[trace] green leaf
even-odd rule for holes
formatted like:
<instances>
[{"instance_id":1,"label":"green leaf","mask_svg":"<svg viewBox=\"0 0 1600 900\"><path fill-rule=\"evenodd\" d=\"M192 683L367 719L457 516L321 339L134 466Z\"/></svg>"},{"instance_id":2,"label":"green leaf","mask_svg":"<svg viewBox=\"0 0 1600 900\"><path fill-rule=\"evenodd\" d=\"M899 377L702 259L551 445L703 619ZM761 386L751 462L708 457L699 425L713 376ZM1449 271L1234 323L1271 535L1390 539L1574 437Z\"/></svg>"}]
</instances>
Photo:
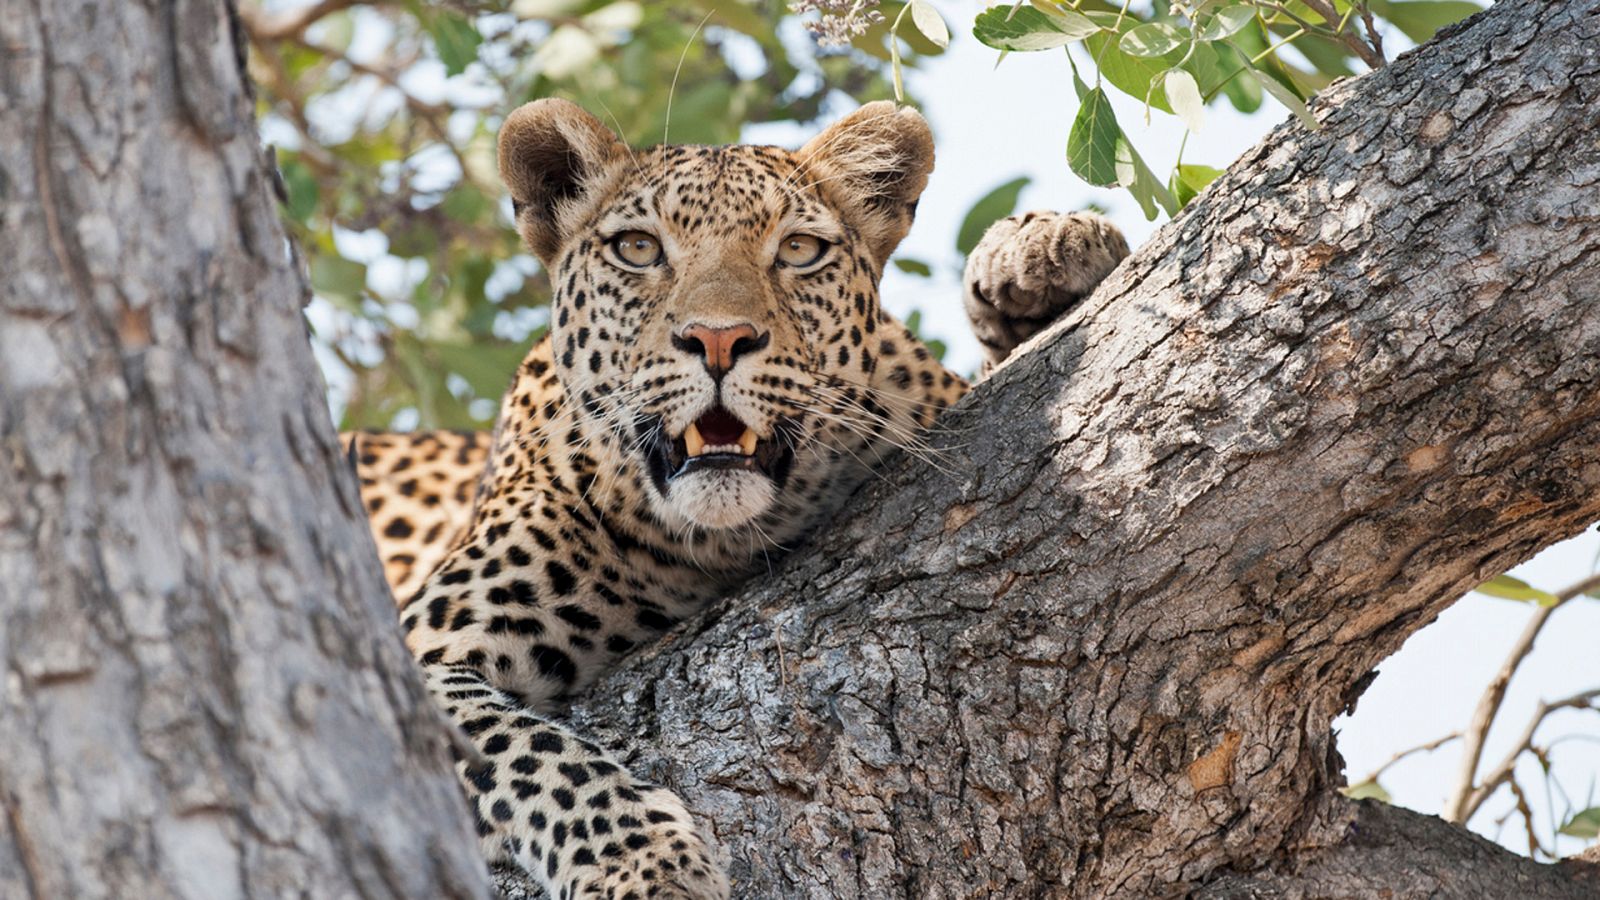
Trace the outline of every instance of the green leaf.
<instances>
[{"instance_id":1,"label":"green leaf","mask_svg":"<svg viewBox=\"0 0 1600 900\"><path fill-rule=\"evenodd\" d=\"M1120 136L1117 141L1115 166L1119 184L1127 188L1140 204L1147 220L1155 220L1159 208L1171 216L1178 212L1178 205L1166 186L1156 177L1125 136Z\"/></svg>"},{"instance_id":2,"label":"green leaf","mask_svg":"<svg viewBox=\"0 0 1600 900\"><path fill-rule=\"evenodd\" d=\"M447 193L439 205L441 211L454 220L471 225L487 218L494 212L494 202L481 191L470 183L464 182L458 184Z\"/></svg>"},{"instance_id":3,"label":"green leaf","mask_svg":"<svg viewBox=\"0 0 1600 900\"><path fill-rule=\"evenodd\" d=\"M1123 93L1142 101L1148 97L1149 105L1164 112L1172 112L1158 80L1170 66L1164 60L1147 60L1122 52L1115 35L1101 33L1086 38L1084 44L1090 55L1096 59L1100 75Z\"/></svg>"},{"instance_id":4,"label":"green leaf","mask_svg":"<svg viewBox=\"0 0 1600 900\"><path fill-rule=\"evenodd\" d=\"M432 217L408 216L386 226L385 231L389 239L389 253L404 258L425 256L438 249L441 239Z\"/></svg>"},{"instance_id":5,"label":"green leaf","mask_svg":"<svg viewBox=\"0 0 1600 900\"><path fill-rule=\"evenodd\" d=\"M1222 174L1221 170L1206 166L1186 164L1177 167L1172 176L1172 191L1178 203L1182 206L1187 206L1209 183Z\"/></svg>"},{"instance_id":6,"label":"green leaf","mask_svg":"<svg viewBox=\"0 0 1600 900\"><path fill-rule=\"evenodd\" d=\"M477 396L498 399L506 390L518 366L528 351L523 345L489 341L481 341L470 343L453 343L440 341L432 343L427 349L447 370L463 377Z\"/></svg>"},{"instance_id":7,"label":"green leaf","mask_svg":"<svg viewBox=\"0 0 1600 900\"><path fill-rule=\"evenodd\" d=\"M933 275L931 266L926 262L908 258L901 257L893 259L893 263L900 271L926 278Z\"/></svg>"},{"instance_id":8,"label":"green leaf","mask_svg":"<svg viewBox=\"0 0 1600 900\"><path fill-rule=\"evenodd\" d=\"M1293 113L1311 130L1317 130L1320 126L1301 99L1292 91L1270 75L1257 70L1252 70L1252 74L1266 92L1270 94Z\"/></svg>"},{"instance_id":9,"label":"green leaf","mask_svg":"<svg viewBox=\"0 0 1600 900\"><path fill-rule=\"evenodd\" d=\"M1420 43L1430 40L1439 29L1465 18L1482 10L1483 5L1465 0L1371 0L1370 6L1373 11L1395 25L1412 41Z\"/></svg>"},{"instance_id":10,"label":"green leaf","mask_svg":"<svg viewBox=\"0 0 1600 900\"><path fill-rule=\"evenodd\" d=\"M1255 9L1249 5L1239 4L1217 10L1197 25L1194 32L1197 39L1208 42L1220 40L1229 37L1243 29L1255 17Z\"/></svg>"},{"instance_id":11,"label":"green leaf","mask_svg":"<svg viewBox=\"0 0 1600 900\"><path fill-rule=\"evenodd\" d=\"M1352 65L1357 59L1348 46L1317 35L1306 34L1296 38L1292 44L1293 49L1303 55L1311 65L1311 71L1295 70L1296 81L1315 91L1324 88L1335 78L1352 76L1356 73Z\"/></svg>"},{"instance_id":12,"label":"green leaf","mask_svg":"<svg viewBox=\"0 0 1600 900\"><path fill-rule=\"evenodd\" d=\"M1135 27L1123 34L1119 41L1119 46L1122 51L1132 56L1144 58L1159 57L1178 49L1184 42L1183 38L1173 26L1163 23L1147 23Z\"/></svg>"},{"instance_id":13,"label":"green leaf","mask_svg":"<svg viewBox=\"0 0 1600 900\"><path fill-rule=\"evenodd\" d=\"M975 37L982 43L996 49L1011 51L1034 51L1062 47L1098 30L1098 26L1084 18L1088 31L1080 31L1031 7L1014 7L996 6L977 15L973 31Z\"/></svg>"},{"instance_id":14,"label":"green leaf","mask_svg":"<svg viewBox=\"0 0 1600 900\"><path fill-rule=\"evenodd\" d=\"M942 360L947 348L943 342L936 339L930 339L921 333L922 315L920 310L913 310L904 320L904 325L915 338L923 343L936 360Z\"/></svg>"},{"instance_id":15,"label":"green leaf","mask_svg":"<svg viewBox=\"0 0 1600 900\"><path fill-rule=\"evenodd\" d=\"M912 335L920 340L921 313L920 309L915 309L910 312L903 322L905 326Z\"/></svg>"},{"instance_id":16,"label":"green leaf","mask_svg":"<svg viewBox=\"0 0 1600 900\"><path fill-rule=\"evenodd\" d=\"M1101 26L1097 24L1088 16L1071 9L1067 9L1052 0L1030 0L1033 7L1049 17L1060 31L1081 38L1100 30Z\"/></svg>"},{"instance_id":17,"label":"green leaf","mask_svg":"<svg viewBox=\"0 0 1600 900\"><path fill-rule=\"evenodd\" d=\"M1341 789L1341 793L1353 800L1374 799L1387 804L1392 802L1392 798L1388 791L1375 780L1370 779L1355 785L1351 785Z\"/></svg>"},{"instance_id":18,"label":"green leaf","mask_svg":"<svg viewBox=\"0 0 1600 900\"><path fill-rule=\"evenodd\" d=\"M309 168L297 160L291 159L285 161L280 168L287 195L285 211L293 220L304 224L315 210L319 197L319 186Z\"/></svg>"},{"instance_id":19,"label":"green leaf","mask_svg":"<svg viewBox=\"0 0 1600 900\"><path fill-rule=\"evenodd\" d=\"M963 220L959 230L956 243L958 251L964 255L970 254L986 230L996 221L1012 214L1015 210L1021 190L1030 183L1031 179L1025 176L1001 184L980 198L971 208Z\"/></svg>"},{"instance_id":20,"label":"green leaf","mask_svg":"<svg viewBox=\"0 0 1600 900\"><path fill-rule=\"evenodd\" d=\"M365 287L367 266L329 253L319 253L311 260L310 275L313 288L319 293L335 298L353 299L359 298Z\"/></svg>"},{"instance_id":21,"label":"green leaf","mask_svg":"<svg viewBox=\"0 0 1600 900\"><path fill-rule=\"evenodd\" d=\"M1263 92L1256 80L1247 74L1245 60L1233 47L1223 43L1196 45L1194 53L1184 67L1196 76L1203 96L1209 98L1221 92L1239 112L1252 113L1259 109L1263 98Z\"/></svg>"},{"instance_id":22,"label":"green leaf","mask_svg":"<svg viewBox=\"0 0 1600 900\"><path fill-rule=\"evenodd\" d=\"M1523 581L1514 577L1502 574L1487 581L1474 589L1478 593L1497 598L1525 602L1533 602L1543 606L1550 606L1559 602L1559 597L1549 592L1535 588Z\"/></svg>"},{"instance_id":23,"label":"green leaf","mask_svg":"<svg viewBox=\"0 0 1600 900\"><path fill-rule=\"evenodd\" d=\"M913 23L920 32L939 48L948 47L950 36L947 26L938 12L927 0L911 0L911 15Z\"/></svg>"},{"instance_id":24,"label":"green leaf","mask_svg":"<svg viewBox=\"0 0 1600 900\"><path fill-rule=\"evenodd\" d=\"M434 42L439 58L446 68L447 75L453 76L462 73L467 65L476 60L478 47L482 44L483 38L471 21L464 16L452 11L441 11L432 17L426 28Z\"/></svg>"},{"instance_id":25,"label":"green leaf","mask_svg":"<svg viewBox=\"0 0 1600 900\"><path fill-rule=\"evenodd\" d=\"M750 4L741 0L691 0L690 5L700 10L702 15L710 12L712 16L707 25L722 25L759 39L771 32L771 23L764 12L760 12ZM698 21L699 16L695 16L693 20Z\"/></svg>"},{"instance_id":26,"label":"green leaf","mask_svg":"<svg viewBox=\"0 0 1600 900\"><path fill-rule=\"evenodd\" d=\"M1164 79L1164 86L1170 105L1189 131L1197 134L1203 125L1204 113L1204 103L1197 83L1193 75L1182 69L1173 69L1168 71Z\"/></svg>"},{"instance_id":27,"label":"green leaf","mask_svg":"<svg viewBox=\"0 0 1600 900\"><path fill-rule=\"evenodd\" d=\"M1573 814L1559 830L1559 834L1590 840L1600 837L1600 807L1591 807Z\"/></svg>"},{"instance_id":28,"label":"green leaf","mask_svg":"<svg viewBox=\"0 0 1600 900\"><path fill-rule=\"evenodd\" d=\"M1095 87L1084 95L1069 134L1067 149L1068 162L1072 170L1091 185L1110 186L1119 182L1116 166L1117 144L1122 135L1109 100L1102 88Z\"/></svg>"}]
</instances>

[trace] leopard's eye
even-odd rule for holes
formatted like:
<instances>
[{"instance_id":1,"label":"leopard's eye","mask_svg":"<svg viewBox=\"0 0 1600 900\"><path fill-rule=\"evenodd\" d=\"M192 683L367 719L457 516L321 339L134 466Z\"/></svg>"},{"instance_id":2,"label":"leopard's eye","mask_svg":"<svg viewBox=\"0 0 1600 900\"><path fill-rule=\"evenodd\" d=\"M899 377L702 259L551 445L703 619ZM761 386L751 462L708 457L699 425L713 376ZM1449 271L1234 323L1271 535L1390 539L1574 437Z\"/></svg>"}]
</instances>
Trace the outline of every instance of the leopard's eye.
<instances>
[{"instance_id":1,"label":"leopard's eye","mask_svg":"<svg viewBox=\"0 0 1600 900\"><path fill-rule=\"evenodd\" d=\"M643 268L655 265L663 260L663 252L659 240L650 234L640 231L628 231L617 235L611 241L613 250L622 262L632 267Z\"/></svg>"},{"instance_id":2,"label":"leopard's eye","mask_svg":"<svg viewBox=\"0 0 1600 900\"><path fill-rule=\"evenodd\" d=\"M819 261L830 246L827 242L811 235L795 234L787 237L780 243L776 259L781 265L798 268L809 266Z\"/></svg>"}]
</instances>

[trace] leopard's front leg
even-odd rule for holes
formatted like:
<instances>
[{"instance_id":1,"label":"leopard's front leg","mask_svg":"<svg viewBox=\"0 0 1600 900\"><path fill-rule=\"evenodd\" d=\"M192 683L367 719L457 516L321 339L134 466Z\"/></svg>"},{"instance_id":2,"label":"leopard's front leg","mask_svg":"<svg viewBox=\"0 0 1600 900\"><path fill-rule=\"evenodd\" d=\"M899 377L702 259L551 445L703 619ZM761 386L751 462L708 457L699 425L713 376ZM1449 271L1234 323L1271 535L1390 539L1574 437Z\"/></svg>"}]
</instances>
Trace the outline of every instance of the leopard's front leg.
<instances>
[{"instance_id":1,"label":"leopard's front leg","mask_svg":"<svg viewBox=\"0 0 1600 900\"><path fill-rule=\"evenodd\" d=\"M553 900L647 900L726 900L730 893L727 878L712 858L683 803L669 790L639 781L602 749L492 686L480 671L467 666L435 664L424 670L430 692L474 745L480 758L458 761L457 768L468 794L487 858L514 862L542 883Z\"/></svg>"},{"instance_id":2,"label":"leopard's front leg","mask_svg":"<svg viewBox=\"0 0 1600 900\"><path fill-rule=\"evenodd\" d=\"M964 278L964 305L976 337L985 350L985 373L1007 358L1013 350L1082 301L1130 252L1125 238L1110 221L1093 212L1065 213L1035 211L998 220L987 231L968 258Z\"/></svg>"}]
</instances>

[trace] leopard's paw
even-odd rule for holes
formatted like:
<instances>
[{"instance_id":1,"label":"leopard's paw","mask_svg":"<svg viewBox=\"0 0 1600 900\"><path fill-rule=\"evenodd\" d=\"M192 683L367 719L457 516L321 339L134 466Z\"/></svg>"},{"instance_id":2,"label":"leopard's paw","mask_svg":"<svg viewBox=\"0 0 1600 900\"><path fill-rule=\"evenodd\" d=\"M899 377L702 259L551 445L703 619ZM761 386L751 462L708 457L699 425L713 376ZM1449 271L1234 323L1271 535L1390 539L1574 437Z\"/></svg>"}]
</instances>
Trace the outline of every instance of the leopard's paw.
<instances>
[{"instance_id":1,"label":"leopard's paw","mask_svg":"<svg viewBox=\"0 0 1600 900\"><path fill-rule=\"evenodd\" d=\"M578 873L564 894L572 898L602 898L612 900L726 900L730 895L729 880L694 827L689 814L675 795L661 788L644 788L636 792L624 790L610 818L610 828L588 830L586 850L572 852Z\"/></svg>"},{"instance_id":2,"label":"leopard's paw","mask_svg":"<svg viewBox=\"0 0 1600 900\"><path fill-rule=\"evenodd\" d=\"M1093 212L1065 213L1036 211L999 220L990 227L969 256L964 277L965 309L987 357L986 370L1004 360L1015 348L1083 300L1130 252L1125 238L1110 221Z\"/></svg>"}]
</instances>

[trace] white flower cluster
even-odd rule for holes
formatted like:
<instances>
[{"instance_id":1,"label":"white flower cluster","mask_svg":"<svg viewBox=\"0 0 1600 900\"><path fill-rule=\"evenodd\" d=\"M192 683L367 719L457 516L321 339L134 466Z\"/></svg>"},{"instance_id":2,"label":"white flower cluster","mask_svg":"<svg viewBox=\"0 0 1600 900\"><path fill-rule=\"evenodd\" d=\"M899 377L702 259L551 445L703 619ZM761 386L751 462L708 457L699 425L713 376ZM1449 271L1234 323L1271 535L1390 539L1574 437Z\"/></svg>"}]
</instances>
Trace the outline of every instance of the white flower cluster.
<instances>
[{"instance_id":1,"label":"white flower cluster","mask_svg":"<svg viewBox=\"0 0 1600 900\"><path fill-rule=\"evenodd\" d=\"M854 37L861 35L870 27L884 20L882 13L876 10L879 0L790 0L789 9L799 15L815 11L820 13L820 18L806 23L806 27L821 47L840 47L848 45Z\"/></svg>"}]
</instances>

